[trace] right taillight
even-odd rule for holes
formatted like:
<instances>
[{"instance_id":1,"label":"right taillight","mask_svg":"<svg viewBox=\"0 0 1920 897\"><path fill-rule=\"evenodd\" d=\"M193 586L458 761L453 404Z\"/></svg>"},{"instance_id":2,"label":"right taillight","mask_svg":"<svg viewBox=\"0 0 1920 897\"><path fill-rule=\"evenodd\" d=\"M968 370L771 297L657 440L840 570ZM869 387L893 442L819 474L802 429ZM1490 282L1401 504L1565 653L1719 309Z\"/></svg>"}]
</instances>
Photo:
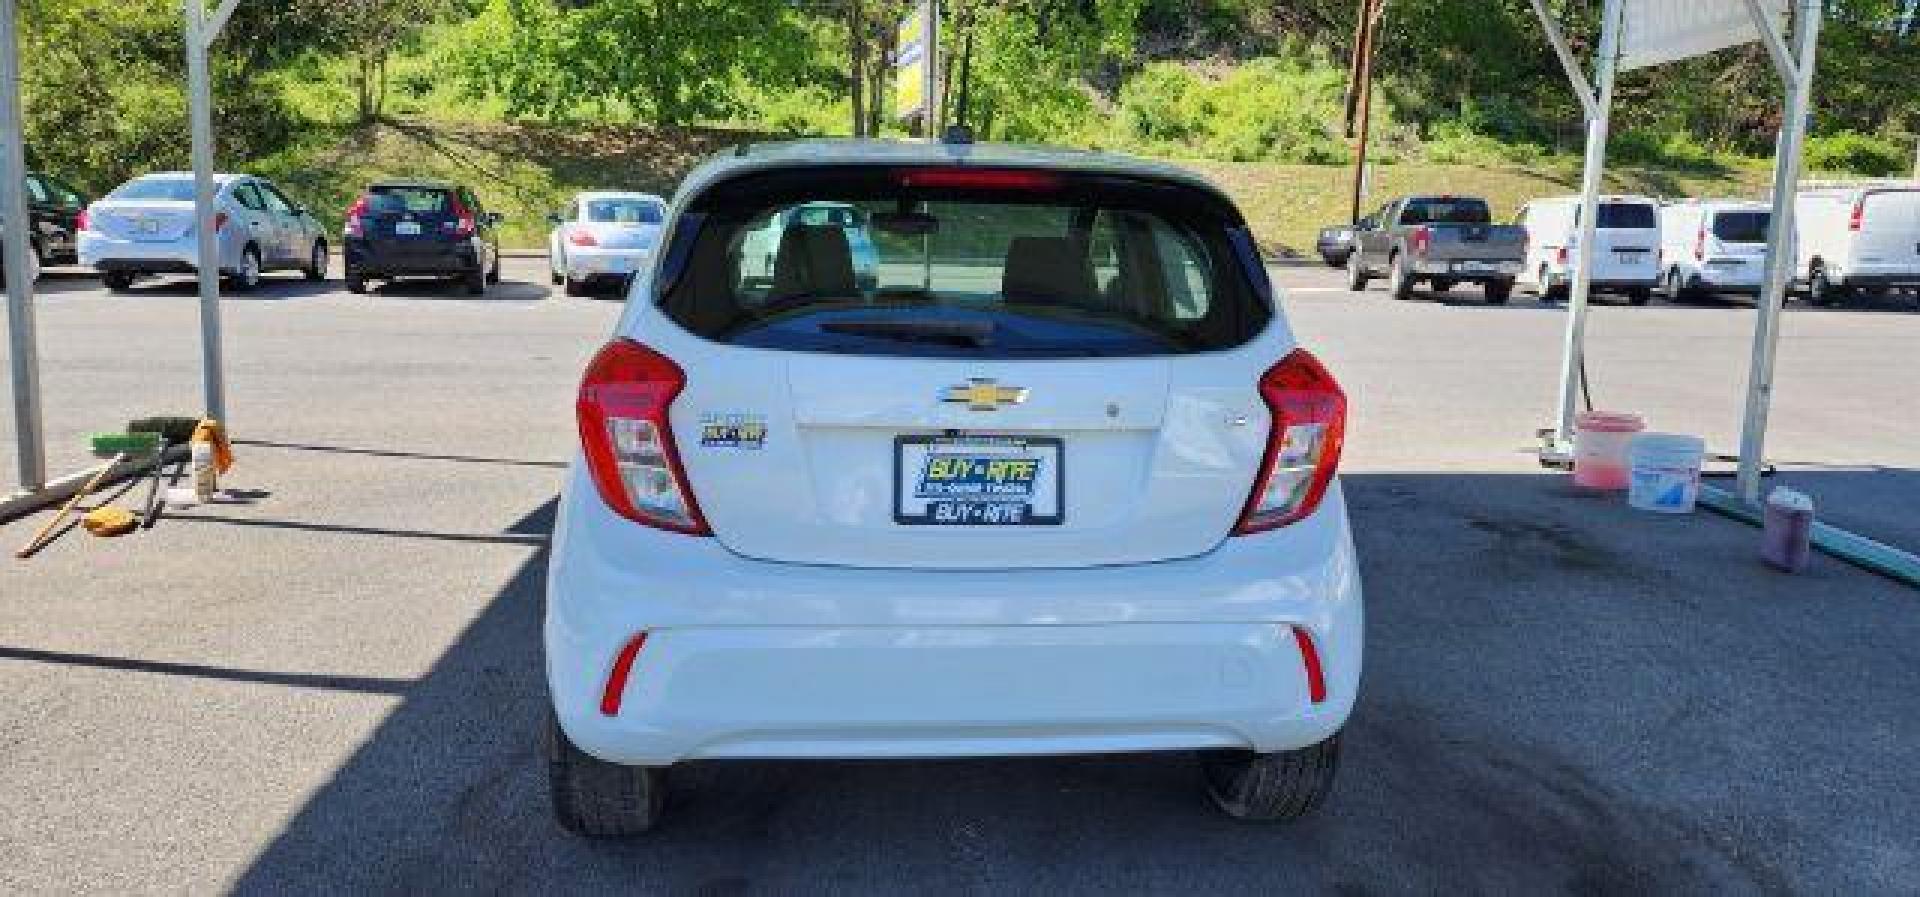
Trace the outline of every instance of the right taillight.
<instances>
[{"instance_id":1,"label":"right taillight","mask_svg":"<svg viewBox=\"0 0 1920 897\"><path fill-rule=\"evenodd\" d=\"M1262 376L1257 387L1272 417L1266 450L1248 502L1234 531L1236 535L1257 533L1292 524L1312 514L1323 498L1337 469L1343 442L1348 400L1334 378L1314 356L1303 349L1296 349Z\"/></svg>"},{"instance_id":2,"label":"right taillight","mask_svg":"<svg viewBox=\"0 0 1920 897\"><path fill-rule=\"evenodd\" d=\"M576 409L585 460L601 497L611 509L634 522L691 535L710 535L680 464L667 415L672 402L685 386L685 374L672 360L634 341L622 339L607 344L590 362L580 387Z\"/></svg>"},{"instance_id":3,"label":"right taillight","mask_svg":"<svg viewBox=\"0 0 1920 897\"><path fill-rule=\"evenodd\" d=\"M363 218L367 213L369 208L368 198L362 196L355 201L346 212L344 227L344 235L348 237L362 237L366 234Z\"/></svg>"}]
</instances>

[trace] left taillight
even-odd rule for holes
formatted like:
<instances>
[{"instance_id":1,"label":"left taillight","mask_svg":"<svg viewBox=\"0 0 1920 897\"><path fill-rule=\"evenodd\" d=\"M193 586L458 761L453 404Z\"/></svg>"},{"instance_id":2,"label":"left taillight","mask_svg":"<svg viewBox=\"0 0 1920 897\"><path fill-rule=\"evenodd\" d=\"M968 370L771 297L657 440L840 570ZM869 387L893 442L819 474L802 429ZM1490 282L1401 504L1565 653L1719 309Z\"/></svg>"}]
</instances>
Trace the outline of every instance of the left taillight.
<instances>
[{"instance_id":1,"label":"left taillight","mask_svg":"<svg viewBox=\"0 0 1920 897\"><path fill-rule=\"evenodd\" d=\"M1415 228L1411 233L1412 245L1412 250L1415 255L1423 258L1428 255L1431 245L1432 234L1430 228L1424 225Z\"/></svg>"},{"instance_id":2,"label":"left taillight","mask_svg":"<svg viewBox=\"0 0 1920 897\"><path fill-rule=\"evenodd\" d=\"M592 232L584 228L574 228L569 231L568 239L572 245L582 247L594 247L598 245L597 239Z\"/></svg>"},{"instance_id":3,"label":"left taillight","mask_svg":"<svg viewBox=\"0 0 1920 897\"><path fill-rule=\"evenodd\" d=\"M1304 349L1296 349L1262 376L1257 387L1272 416L1267 447L1249 499L1234 532L1237 536L1257 533L1292 524L1312 514L1320 504L1336 472L1343 445L1348 400L1338 384L1318 359Z\"/></svg>"},{"instance_id":4,"label":"left taillight","mask_svg":"<svg viewBox=\"0 0 1920 897\"><path fill-rule=\"evenodd\" d=\"M75 228L77 232L86 232L91 230L90 209L84 207L76 216Z\"/></svg>"},{"instance_id":5,"label":"left taillight","mask_svg":"<svg viewBox=\"0 0 1920 897\"><path fill-rule=\"evenodd\" d=\"M576 409L585 460L601 497L612 510L633 521L653 527L693 535L710 535L679 460L668 419L669 406L686 385L684 372L672 360L637 342L620 338L603 347L590 362L580 387Z\"/></svg>"}]
</instances>

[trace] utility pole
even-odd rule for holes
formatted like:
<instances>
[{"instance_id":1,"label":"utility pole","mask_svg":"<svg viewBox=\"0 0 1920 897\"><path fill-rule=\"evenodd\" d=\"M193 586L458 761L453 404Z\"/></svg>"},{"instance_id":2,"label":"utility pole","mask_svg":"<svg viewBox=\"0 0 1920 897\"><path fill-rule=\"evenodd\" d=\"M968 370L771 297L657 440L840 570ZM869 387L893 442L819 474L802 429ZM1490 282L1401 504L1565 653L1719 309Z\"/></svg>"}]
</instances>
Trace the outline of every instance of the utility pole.
<instances>
[{"instance_id":1,"label":"utility pole","mask_svg":"<svg viewBox=\"0 0 1920 897\"><path fill-rule=\"evenodd\" d=\"M1358 73L1350 88L1350 94L1357 94L1349 108L1357 107L1358 127L1355 154L1355 166L1352 181L1350 222L1359 223L1366 183L1367 159L1370 140L1373 57L1377 41L1379 21L1385 6L1385 0L1360 0L1359 21L1356 28L1359 38L1355 50L1356 58L1353 68ZM1353 134L1353 123L1350 116L1347 133Z\"/></svg>"}]
</instances>

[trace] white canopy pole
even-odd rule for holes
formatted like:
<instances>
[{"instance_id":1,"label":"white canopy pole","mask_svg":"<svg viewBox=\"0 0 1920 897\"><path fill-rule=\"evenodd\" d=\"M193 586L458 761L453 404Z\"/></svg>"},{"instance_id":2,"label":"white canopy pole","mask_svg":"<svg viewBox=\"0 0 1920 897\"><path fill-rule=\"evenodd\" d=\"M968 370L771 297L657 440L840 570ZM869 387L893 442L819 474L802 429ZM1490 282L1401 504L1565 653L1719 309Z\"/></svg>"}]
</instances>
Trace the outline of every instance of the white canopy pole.
<instances>
[{"instance_id":1,"label":"white canopy pole","mask_svg":"<svg viewBox=\"0 0 1920 897\"><path fill-rule=\"evenodd\" d=\"M224 0L209 23L203 0L185 0L185 22L195 196L197 246L196 269L199 289L205 414L231 426L226 413L220 298L221 267L215 225L214 145L212 127L209 49L239 1Z\"/></svg>"},{"instance_id":2,"label":"white canopy pole","mask_svg":"<svg viewBox=\"0 0 1920 897\"><path fill-rule=\"evenodd\" d=\"M38 492L45 484L46 472L33 289L28 262L30 227L25 196L25 171L19 79L16 0L0 0L0 226L5 226L3 256L10 351L10 375L16 436L19 485L22 492Z\"/></svg>"},{"instance_id":3,"label":"white canopy pole","mask_svg":"<svg viewBox=\"0 0 1920 897\"><path fill-rule=\"evenodd\" d=\"M1794 266L1794 213L1797 184L1800 176L1822 11L1822 0L1799 0L1794 28L1797 47L1796 58L1788 59L1778 29L1755 0L1745 0L1750 14L1778 68L1785 86L1786 111L1778 138L1766 275L1757 313L1741 441L1737 488L1740 497L1749 504L1758 504L1781 314Z\"/></svg>"},{"instance_id":4,"label":"white canopy pole","mask_svg":"<svg viewBox=\"0 0 1920 897\"><path fill-rule=\"evenodd\" d=\"M1597 88L1589 114L1577 245L1574 257L1574 278L1570 293L1559 389L1558 416L1549 453L1565 456L1571 454L1575 411L1583 373L1585 325L1588 311L1597 217L1597 203L1602 183L1622 25L1622 0L1605 0L1600 45L1595 65ZM1536 10L1544 14L1544 8L1536 4Z\"/></svg>"}]
</instances>

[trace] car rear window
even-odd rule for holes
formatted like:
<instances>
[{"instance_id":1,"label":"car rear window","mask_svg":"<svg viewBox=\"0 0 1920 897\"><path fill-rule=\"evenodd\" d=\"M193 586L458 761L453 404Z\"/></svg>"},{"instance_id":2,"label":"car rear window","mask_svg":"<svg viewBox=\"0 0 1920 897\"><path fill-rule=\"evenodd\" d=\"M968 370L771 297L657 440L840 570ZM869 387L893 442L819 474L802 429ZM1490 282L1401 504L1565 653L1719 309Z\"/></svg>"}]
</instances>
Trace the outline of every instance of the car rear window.
<instances>
[{"instance_id":1,"label":"car rear window","mask_svg":"<svg viewBox=\"0 0 1920 897\"><path fill-rule=\"evenodd\" d=\"M110 200L141 201L193 201L195 189L193 179L185 177L149 177L132 180L115 189L106 198Z\"/></svg>"},{"instance_id":2,"label":"car rear window","mask_svg":"<svg viewBox=\"0 0 1920 897\"><path fill-rule=\"evenodd\" d=\"M1754 212L1723 212L1714 216L1712 231L1715 237L1725 242L1736 243L1763 243L1767 241L1770 213L1753 211Z\"/></svg>"},{"instance_id":3,"label":"car rear window","mask_svg":"<svg viewBox=\"0 0 1920 897\"><path fill-rule=\"evenodd\" d=\"M396 214L405 212L424 213L448 212L453 201L452 191L443 188L404 186L377 186L368 189L368 211L375 214Z\"/></svg>"},{"instance_id":4,"label":"car rear window","mask_svg":"<svg viewBox=\"0 0 1920 897\"><path fill-rule=\"evenodd\" d=\"M1657 229L1657 214L1653 205L1645 203L1602 202L1599 207L1600 211L1596 224L1598 229Z\"/></svg>"},{"instance_id":5,"label":"car rear window","mask_svg":"<svg viewBox=\"0 0 1920 897\"><path fill-rule=\"evenodd\" d=\"M594 223L652 224L660 224L663 219L663 211L658 203L646 200L614 198L610 199L590 199L585 201L586 221Z\"/></svg>"},{"instance_id":6,"label":"car rear window","mask_svg":"<svg viewBox=\"0 0 1920 897\"><path fill-rule=\"evenodd\" d=\"M1482 224L1491 223L1492 219L1489 207L1483 200L1468 198L1409 199L1399 218L1400 224L1409 225L1444 223L1449 224Z\"/></svg>"},{"instance_id":7,"label":"car rear window","mask_svg":"<svg viewBox=\"0 0 1920 897\"><path fill-rule=\"evenodd\" d=\"M699 336L736 345L842 354L985 358L1121 357L1210 351L1241 345L1261 331L1273 313L1241 219L1225 201L1193 187L1115 177L1004 170L843 168L784 171L722 183L696 199L675 231L661 302L668 316Z\"/></svg>"}]
</instances>

